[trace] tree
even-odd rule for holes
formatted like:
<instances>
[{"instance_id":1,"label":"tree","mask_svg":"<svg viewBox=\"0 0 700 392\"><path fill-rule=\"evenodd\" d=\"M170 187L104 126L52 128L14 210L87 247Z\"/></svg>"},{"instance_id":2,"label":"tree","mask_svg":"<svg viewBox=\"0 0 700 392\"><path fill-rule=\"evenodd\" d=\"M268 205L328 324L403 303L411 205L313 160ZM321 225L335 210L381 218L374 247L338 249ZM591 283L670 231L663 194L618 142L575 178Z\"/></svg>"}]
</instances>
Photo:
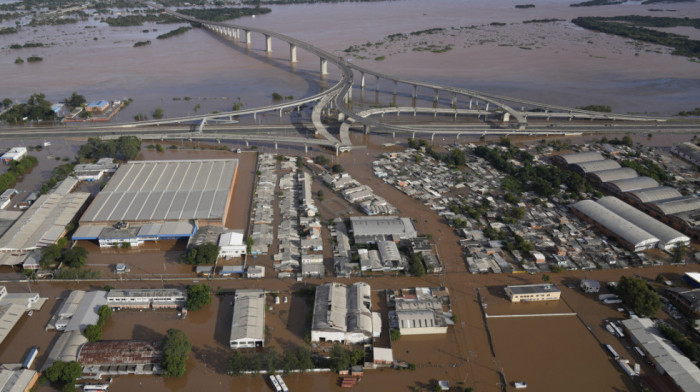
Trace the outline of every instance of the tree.
<instances>
[{"instance_id":1,"label":"tree","mask_svg":"<svg viewBox=\"0 0 700 392\"><path fill-rule=\"evenodd\" d=\"M299 369L303 370L310 369L314 368L314 363L312 357L311 351L306 347L300 346L295 350L295 354L297 361Z\"/></svg>"},{"instance_id":2,"label":"tree","mask_svg":"<svg viewBox=\"0 0 700 392\"><path fill-rule=\"evenodd\" d=\"M211 294L209 286L205 284L199 285L191 285L187 287L187 297L186 306L188 310L199 310L203 308L203 306L211 304Z\"/></svg>"},{"instance_id":3,"label":"tree","mask_svg":"<svg viewBox=\"0 0 700 392\"><path fill-rule=\"evenodd\" d=\"M247 367L248 361L245 355L235 349L232 355L227 362L227 369L229 374L234 375L238 375L245 371Z\"/></svg>"},{"instance_id":4,"label":"tree","mask_svg":"<svg viewBox=\"0 0 700 392\"><path fill-rule=\"evenodd\" d=\"M102 340L102 330L101 326L97 325L88 325L85 329L83 333L86 338L91 342L94 342Z\"/></svg>"},{"instance_id":5,"label":"tree","mask_svg":"<svg viewBox=\"0 0 700 392\"><path fill-rule=\"evenodd\" d=\"M72 109L79 107L87 103L86 98L82 95L78 94L77 92L73 92L70 97L65 99L65 103Z\"/></svg>"},{"instance_id":6,"label":"tree","mask_svg":"<svg viewBox=\"0 0 700 392\"><path fill-rule=\"evenodd\" d=\"M246 243L247 253L250 253L251 251L251 247L255 244L255 240L250 236L249 235L246 239Z\"/></svg>"},{"instance_id":7,"label":"tree","mask_svg":"<svg viewBox=\"0 0 700 392\"><path fill-rule=\"evenodd\" d=\"M343 173L344 171L344 169L342 165L338 164L334 164L331 168L331 171L334 173Z\"/></svg>"},{"instance_id":8,"label":"tree","mask_svg":"<svg viewBox=\"0 0 700 392\"><path fill-rule=\"evenodd\" d=\"M220 250L219 246L210 242L208 242L201 245L190 248L184 255L184 261L188 264L196 265L205 264L211 264L215 263L218 257Z\"/></svg>"},{"instance_id":9,"label":"tree","mask_svg":"<svg viewBox=\"0 0 700 392\"><path fill-rule=\"evenodd\" d=\"M58 260L61 256L62 248L55 244L48 246L49 247L42 248L41 254L40 265L42 268L47 269L55 265Z\"/></svg>"},{"instance_id":10,"label":"tree","mask_svg":"<svg viewBox=\"0 0 700 392\"><path fill-rule=\"evenodd\" d=\"M622 276L619 282L616 291L625 304L641 317L653 317L661 307L661 302L657 294L644 280L631 277Z\"/></svg>"},{"instance_id":11,"label":"tree","mask_svg":"<svg viewBox=\"0 0 700 392\"><path fill-rule=\"evenodd\" d=\"M192 346L186 334L182 331L177 329L172 328L167 331L162 343L164 356L163 361L163 377L180 377L184 375L186 371L186 361L191 350Z\"/></svg>"},{"instance_id":12,"label":"tree","mask_svg":"<svg viewBox=\"0 0 700 392\"><path fill-rule=\"evenodd\" d=\"M672 256L672 262L675 263L683 263L686 255L687 253L687 248L685 244L681 243L680 243L673 249Z\"/></svg>"},{"instance_id":13,"label":"tree","mask_svg":"<svg viewBox=\"0 0 700 392\"><path fill-rule=\"evenodd\" d=\"M153 113L152 117L155 119L162 119L164 115L163 109L159 108L157 108Z\"/></svg>"},{"instance_id":14,"label":"tree","mask_svg":"<svg viewBox=\"0 0 700 392\"><path fill-rule=\"evenodd\" d=\"M98 324L101 328L108 321L111 316L113 312L111 308L110 307L106 305L102 305L98 310L99 319L98 320Z\"/></svg>"},{"instance_id":15,"label":"tree","mask_svg":"<svg viewBox=\"0 0 700 392\"><path fill-rule=\"evenodd\" d=\"M415 253L411 255L410 262L410 273L415 276L419 277L424 275L426 271L425 270L422 259L422 255L419 253Z\"/></svg>"},{"instance_id":16,"label":"tree","mask_svg":"<svg viewBox=\"0 0 700 392\"><path fill-rule=\"evenodd\" d=\"M391 341L396 341L400 339L401 335L400 330L396 329L391 329L390 333L391 337Z\"/></svg>"},{"instance_id":17,"label":"tree","mask_svg":"<svg viewBox=\"0 0 700 392\"><path fill-rule=\"evenodd\" d=\"M88 253L86 249L82 247L76 246L67 251L63 257L62 256L62 261L67 265L72 268L79 268L85 265L86 261L87 261Z\"/></svg>"},{"instance_id":18,"label":"tree","mask_svg":"<svg viewBox=\"0 0 700 392\"><path fill-rule=\"evenodd\" d=\"M74 388L75 380L82 376L82 366L78 363L74 361L70 362L56 361L53 365L46 370L44 374L47 379L52 383L59 384L64 384L64 388L70 391L72 386Z\"/></svg>"},{"instance_id":19,"label":"tree","mask_svg":"<svg viewBox=\"0 0 700 392\"><path fill-rule=\"evenodd\" d=\"M8 108L13 104L13 102L10 98L6 98L2 100L2 103L3 107Z\"/></svg>"}]
</instances>

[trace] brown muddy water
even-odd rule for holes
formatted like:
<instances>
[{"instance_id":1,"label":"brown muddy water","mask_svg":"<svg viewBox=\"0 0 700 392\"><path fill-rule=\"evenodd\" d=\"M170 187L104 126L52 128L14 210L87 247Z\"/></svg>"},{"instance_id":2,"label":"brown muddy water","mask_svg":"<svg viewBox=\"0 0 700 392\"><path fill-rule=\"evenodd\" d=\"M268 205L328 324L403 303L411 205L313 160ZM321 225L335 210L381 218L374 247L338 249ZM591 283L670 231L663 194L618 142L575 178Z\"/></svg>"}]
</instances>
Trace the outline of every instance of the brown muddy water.
<instances>
[{"instance_id":1,"label":"brown muddy water","mask_svg":"<svg viewBox=\"0 0 700 392\"><path fill-rule=\"evenodd\" d=\"M273 6L270 14L240 19L235 22L274 30L311 43L378 71L404 77L572 106L604 103L619 112L658 112L666 114L694 108L700 102L698 65L682 57L668 55L668 49L583 30L567 21L577 16L650 15L698 17L700 10L692 4L673 4L672 11L652 12L639 3L600 7L569 7L569 1L555 0L533 1L537 8L523 10L513 8L519 1L453 0L426 1L406 0L389 2ZM130 121L136 113L150 113L157 108L163 108L167 116L185 115L204 112L230 110L234 103L239 102L246 108L270 104L272 92L300 97L320 91L317 59L299 52L299 62L292 69L287 61L288 51L285 44L273 40L273 54L265 54L262 38L254 35L250 48L231 44L199 29L165 40L156 40L155 36L176 28L178 24L113 27L92 19L73 25L24 28L20 34L0 36L0 70L4 76L1 95L23 100L31 93L42 91L55 102L78 90L90 100L134 98L134 103L117 115L114 122ZM413 37L406 41L386 42L389 34L413 32L433 28L446 28L445 32ZM30 41L50 43L49 47L11 50L8 45ZM45 57L42 63L15 65L14 58L33 55ZM452 50L442 53L414 50L428 45L451 46ZM372 44L354 57L344 54L344 48ZM556 23L521 23L527 20L546 18L565 19ZM135 41L152 40L151 46L132 48ZM337 80L338 74L331 66L327 83ZM502 26L491 26L492 22L506 23Z\"/></svg>"}]
</instances>

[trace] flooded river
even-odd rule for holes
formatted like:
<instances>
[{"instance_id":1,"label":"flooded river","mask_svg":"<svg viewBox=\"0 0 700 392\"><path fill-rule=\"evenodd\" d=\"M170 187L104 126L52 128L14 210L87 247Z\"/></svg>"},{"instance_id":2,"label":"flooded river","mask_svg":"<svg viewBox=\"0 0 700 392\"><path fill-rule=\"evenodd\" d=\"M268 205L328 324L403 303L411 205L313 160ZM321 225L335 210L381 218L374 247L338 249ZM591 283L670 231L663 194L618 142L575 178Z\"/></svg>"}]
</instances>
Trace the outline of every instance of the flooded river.
<instances>
[{"instance_id":1,"label":"flooded river","mask_svg":"<svg viewBox=\"0 0 700 392\"><path fill-rule=\"evenodd\" d=\"M623 15L629 14L698 17L700 11L693 3L663 7L673 11L653 12L639 2L618 6L572 8L565 0L533 1L537 8L515 9L517 1L455 0L406 0L368 3L313 4L287 6L275 5L269 14L238 19L239 23L270 29L304 40L339 55L349 46L371 43L371 47L352 56L345 54L349 60L379 71L403 77L572 106L595 104L611 105L616 112L656 112L667 114L696 107L700 101L698 65L682 57L669 55L667 49L651 45L637 45L625 39L583 30L568 22L572 17ZM150 24L133 27L110 27L93 18L74 25L25 27L20 33L0 36L0 70L3 76L1 96L24 100L34 92L44 92L50 100L57 101L77 90L90 100L134 98L134 103L119 113L113 121L131 121L136 113L150 113L161 107L167 116L229 110L239 102L246 108L270 104L272 92L297 98L317 93L321 88L318 79L318 59L302 52L298 53L299 63L290 68L286 44L273 40L273 53L265 54L263 38L254 34L250 48L224 41L199 28L163 41L154 37L179 26ZM412 32L443 27L445 32L420 36L407 42L387 42L386 37L391 34ZM10 43L45 42L49 47L15 50L8 49ZM42 55L44 62L16 65L14 58ZM451 46L445 54L416 49L422 45ZM564 22L522 24L528 19L557 18ZM151 40L151 46L133 48L135 41ZM337 79L336 71L330 66L329 83Z\"/></svg>"}]
</instances>

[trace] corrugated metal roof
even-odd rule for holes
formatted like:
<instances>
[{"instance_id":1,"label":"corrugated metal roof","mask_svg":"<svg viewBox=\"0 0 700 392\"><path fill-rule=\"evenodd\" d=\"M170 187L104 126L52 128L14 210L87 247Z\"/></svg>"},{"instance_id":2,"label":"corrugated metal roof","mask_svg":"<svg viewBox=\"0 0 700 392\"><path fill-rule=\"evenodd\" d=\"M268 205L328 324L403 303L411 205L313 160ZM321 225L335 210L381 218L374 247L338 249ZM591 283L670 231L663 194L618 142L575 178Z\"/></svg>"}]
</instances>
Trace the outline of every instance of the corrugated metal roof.
<instances>
[{"instance_id":1,"label":"corrugated metal roof","mask_svg":"<svg viewBox=\"0 0 700 392\"><path fill-rule=\"evenodd\" d=\"M570 168L575 171L579 172L584 173L596 172L605 170L618 169L621 167L620 164L615 161L607 159L602 160L587 162L583 162L572 164L570 164Z\"/></svg>"},{"instance_id":2,"label":"corrugated metal roof","mask_svg":"<svg viewBox=\"0 0 700 392\"><path fill-rule=\"evenodd\" d=\"M589 175L596 178L600 182L607 182L638 177L637 172L633 169L625 167L620 168L598 171L590 172Z\"/></svg>"},{"instance_id":3,"label":"corrugated metal roof","mask_svg":"<svg viewBox=\"0 0 700 392\"><path fill-rule=\"evenodd\" d=\"M666 215L676 214L690 211L694 211L700 209L700 198L693 196L687 196L674 199L659 201L654 202L650 203L651 206Z\"/></svg>"},{"instance_id":4,"label":"corrugated metal roof","mask_svg":"<svg viewBox=\"0 0 700 392\"><path fill-rule=\"evenodd\" d=\"M621 180L612 181L605 183L606 186L617 192L623 193L641 189L653 188L659 186L658 182L653 179L649 177L643 176L639 177Z\"/></svg>"},{"instance_id":5,"label":"corrugated metal roof","mask_svg":"<svg viewBox=\"0 0 700 392\"><path fill-rule=\"evenodd\" d=\"M600 152L583 152L570 154L560 155L558 156L562 159L568 164L572 164L577 163L603 160L605 159Z\"/></svg>"},{"instance_id":6,"label":"corrugated metal roof","mask_svg":"<svg viewBox=\"0 0 700 392\"><path fill-rule=\"evenodd\" d=\"M689 244L690 238L648 215L624 202L614 197L604 197L596 202L656 237L665 245L675 244L680 242Z\"/></svg>"},{"instance_id":7,"label":"corrugated metal roof","mask_svg":"<svg viewBox=\"0 0 700 392\"><path fill-rule=\"evenodd\" d=\"M619 237L632 244L635 248L656 243L659 239L636 225L630 222L601 205L591 200L582 200L572 205L572 207L596 222Z\"/></svg>"},{"instance_id":8,"label":"corrugated metal roof","mask_svg":"<svg viewBox=\"0 0 700 392\"><path fill-rule=\"evenodd\" d=\"M230 188L234 178L238 163L237 159L221 160L158 161L133 161L123 165L118 169L108 184L100 193L85 214L82 220L86 222L134 220L145 221L204 219L223 219Z\"/></svg>"},{"instance_id":9,"label":"corrugated metal roof","mask_svg":"<svg viewBox=\"0 0 700 392\"><path fill-rule=\"evenodd\" d=\"M102 231L106 227L100 225L96 226L90 225L81 225L75 232L72 237L73 240L92 240L97 239Z\"/></svg>"},{"instance_id":10,"label":"corrugated metal roof","mask_svg":"<svg viewBox=\"0 0 700 392\"><path fill-rule=\"evenodd\" d=\"M637 190L628 192L630 193L628 194L643 203L646 203L682 197L681 193L674 188L665 186L656 187Z\"/></svg>"},{"instance_id":11,"label":"corrugated metal roof","mask_svg":"<svg viewBox=\"0 0 700 392\"><path fill-rule=\"evenodd\" d=\"M264 341L265 308L265 291L262 289L238 289L236 292L231 330L230 341L242 339L252 339Z\"/></svg>"}]
</instances>

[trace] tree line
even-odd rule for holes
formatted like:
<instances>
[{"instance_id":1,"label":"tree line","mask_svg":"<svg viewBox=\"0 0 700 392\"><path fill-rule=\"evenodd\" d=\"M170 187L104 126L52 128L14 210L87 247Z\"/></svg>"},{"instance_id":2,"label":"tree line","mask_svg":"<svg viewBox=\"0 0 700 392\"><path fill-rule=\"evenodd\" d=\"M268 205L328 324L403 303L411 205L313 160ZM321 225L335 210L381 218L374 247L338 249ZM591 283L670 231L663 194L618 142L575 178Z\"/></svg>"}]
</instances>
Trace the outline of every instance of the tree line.
<instances>
[{"instance_id":1,"label":"tree line","mask_svg":"<svg viewBox=\"0 0 700 392\"><path fill-rule=\"evenodd\" d=\"M8 170L0 176L0 194L15 184L19 178L20 178L38 164L38 159L33 156L29 155L18 161L11 161Z\"/></svg>"}]
</instances>

